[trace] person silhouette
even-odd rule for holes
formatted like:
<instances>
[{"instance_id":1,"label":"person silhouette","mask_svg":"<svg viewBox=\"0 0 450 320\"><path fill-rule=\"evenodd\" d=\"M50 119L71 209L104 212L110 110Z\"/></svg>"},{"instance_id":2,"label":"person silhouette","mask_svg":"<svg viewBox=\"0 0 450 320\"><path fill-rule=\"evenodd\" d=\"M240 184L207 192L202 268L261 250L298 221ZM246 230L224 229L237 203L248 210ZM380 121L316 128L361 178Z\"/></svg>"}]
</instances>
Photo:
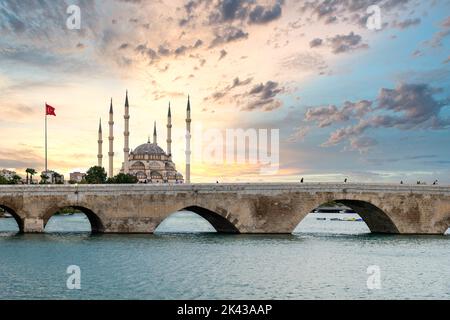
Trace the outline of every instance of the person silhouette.
<instances>
[{"instance_id":1,"label":"person silhouette","mask_svg":"<svg viewBox=\"0 0 450 320\"><path fill-rule=\"evenodd\" d=\"M344 183L347 183L348 179L346 178L345 177Z\"/></svg>"},{"instance_id":2,"label":"person silhouette","mask_svg":"<svg viewBox=\"0 0 450 320\"><path fill-rule=\"evenodd\" d=\"M302 177L301 179L301 183L304 183L304 178Z\"/></svg>"}]
</instances>

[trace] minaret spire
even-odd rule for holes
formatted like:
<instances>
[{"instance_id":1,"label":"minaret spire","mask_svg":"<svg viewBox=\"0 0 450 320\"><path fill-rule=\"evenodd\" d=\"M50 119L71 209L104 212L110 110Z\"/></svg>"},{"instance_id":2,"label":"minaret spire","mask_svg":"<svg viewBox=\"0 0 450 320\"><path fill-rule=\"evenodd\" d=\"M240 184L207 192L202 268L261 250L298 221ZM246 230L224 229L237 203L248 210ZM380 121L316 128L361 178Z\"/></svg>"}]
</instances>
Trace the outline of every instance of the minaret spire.
<instances>
[{"instance_id":1,"label":"minaret spire","mask_svg":"<svg viewBox=\"0 0 450 320\"><path fill-rule=\"evenodd\" d=\"M114 121L113 108L112 97L111 100L109 115L109 123L108 121L109 127L109 154L108 152L109 160L109 168L108 173L109 177L113 177L114 175L113 163L114 159Z\"/></svg>"},{"instance_id":2,"label":"minaret spire","mask_svg":"<svg viewBox=\"0 0 450 320\"><path fill-rule=\"evenodd\" d=\"M172 124L171 117L171 105L169 101L168 115L167 126L167 153L170 158L172 156L171 147L172 140L171 135Z\"/></svg>"},{"instance_id":3,"label":"minaret spire","mask_svg":"<svg viewBox=\"0 0 450 320\"><path fill-rule=\"evenodd\" d=\"M153 141L153 144L157 144L157 135L156 124L156 120L154 123Z\"/></svg>"},{"instance_id":4,"label":"minaret spire","mask_svg":"<svg viewBox=\"0 0 450 320\"><path fill-rule=\"evenodd\" d=\"M186 170L185 175L186 175L185 179L186 183L190 183L190 172L191 152L190 146L191 138L191 111L190 100L190 96L188 96L187 110L186 125L186 153L185 151L186 159Z\"/></svg>"},{"instance_id":5,"label":"minaret spire","mask_svg":"<svg viewBox=\"0 0 450 320\"><path fill-rule=\"evenodd\" d=\"M124 140L124 150L123 148L124 154L124 173L127 174L129 173L129 151L130 153L129 144L129 138L130 134L129 129L129 121L130 117L129 112L128 91L126 91L125 106L125 110L124 119L125 123Z\"/></svg>"},{"instance_id":6,"label":"minaret spire","mask_svg":"<svg viewBox=\"0 0 450 320\"><path fill-rule=\"evenodd\" d=\"M98 165L99 167L103 167L102 158L103 160L103 149L102 147L103 143L102 132L101 117L99 122L98 139Z\"/></svg>"}]
</instances>

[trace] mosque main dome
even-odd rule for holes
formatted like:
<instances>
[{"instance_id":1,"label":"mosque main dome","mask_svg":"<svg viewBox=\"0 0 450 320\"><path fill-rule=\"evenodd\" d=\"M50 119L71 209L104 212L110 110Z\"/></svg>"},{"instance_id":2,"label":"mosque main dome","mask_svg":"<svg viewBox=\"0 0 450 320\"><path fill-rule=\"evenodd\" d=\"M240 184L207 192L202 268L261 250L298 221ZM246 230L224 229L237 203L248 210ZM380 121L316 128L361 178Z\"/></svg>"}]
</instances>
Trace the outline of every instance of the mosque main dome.
<instances>
[{"instance_id":1,"label":"mosque main dome","mask_svg":"<svg viewBox=\"0 0 450 320\"><path fill-rule=\"evenodd\" d=\"M165 151L160 147L156 144L152 143L147 143L143 144L134 149L133 154L136 155L144 155L148 154L157 155L164 155L165 153Z\"/></svg>"},{"instance_id":2,"label":"mosque main dome","mask_svg":"<svg viewBox=\"0 0 450 320\"><path fill-rule=\"evenodd\" d=\"M172 160L172 156L168 154L156 143L156 135L153 143L148 142L139 146L130 152L128 159L129 169L129 173L136 176L140 183L181 183L184 181L183 177L176 169L175 165ZM123 166L121 172L125 171Z\"/></svg>"}]
</instances>

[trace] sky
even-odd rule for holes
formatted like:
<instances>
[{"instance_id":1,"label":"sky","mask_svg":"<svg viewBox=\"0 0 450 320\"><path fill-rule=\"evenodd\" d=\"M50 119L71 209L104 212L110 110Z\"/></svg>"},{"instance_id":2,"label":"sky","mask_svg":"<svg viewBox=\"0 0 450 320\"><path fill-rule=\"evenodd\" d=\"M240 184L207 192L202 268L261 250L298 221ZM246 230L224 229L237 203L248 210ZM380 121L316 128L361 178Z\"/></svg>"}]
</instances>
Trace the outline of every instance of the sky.
<instances>
[{"instance_id":1,"label":"sky","mask_svg":"<svg viewBox=\"0 0 450 320\"><path fill-rule=\"evenodd\" d=\"M450 183L450 1L380 0L334 0L312 1L288 0L112 0L106 1L0 0L0 168L14 169L23 176L25 168L31 167L41 171L44 166L44 106L46 102L55 107L57 116L48 118L48 142L49 168L67 175L73 171L85 171L97 163L97 134L100 117L102 122L104 146L104 164L107 163L107 124L110 99L113 99L115 130L115 173L119 171L123 160L124 102L127 89L130 103L130 145L132 149L146 142L157 121L158 142L165 150L167 106L171 102L174 134L173 158L178 170L184 175L185 161L185 123L187 95L191 97L193 135L192 182L297 181L302 177L311 182L340 181L347 178L354 182L413 183L417 181ZM233 139L226 139L227 129L258 133L258 142L264 141L264 131L270 136L270 153L253 139L246 147L237 147L237 152L256 151L261 156L255 161L239 162L219 157L217 151L230 146ZM80 29L69 27L77 18L70 9L71 4L80 8ZM273 166L268 166L261 154L269 155Z\"/></svg>"}]
</instances>

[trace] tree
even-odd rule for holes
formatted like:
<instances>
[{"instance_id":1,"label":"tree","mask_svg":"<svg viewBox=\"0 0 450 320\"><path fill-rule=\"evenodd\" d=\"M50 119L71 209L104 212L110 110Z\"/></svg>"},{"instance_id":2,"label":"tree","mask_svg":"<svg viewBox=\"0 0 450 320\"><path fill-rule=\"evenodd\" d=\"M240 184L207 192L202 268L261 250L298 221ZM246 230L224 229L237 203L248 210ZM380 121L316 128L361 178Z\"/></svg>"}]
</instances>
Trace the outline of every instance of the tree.
<instances>
[{"instance_id":1,"label":"tree","mask_svg":"<svg viewBox=\"0 0 450 320\"><path fill-rule=\"evenodd\" d=\"M28 168L26 170L26 183L28 186L29 182L29 170L30 170L32 169Z\"/></svg>"},{"instance_id":2,"label":"tree","mask_svg":"<svg viewBox=\"0 0 450 320\"><path fill-rule=\"evenodd\" d=\"M59 174L60 173L55 172L53 176L53 180L55 181L51 181L55 184L64 184L64 182L63 175Z\"/></svg>"},{"instance_id":3,"label":"tree","mask_svg":"<svg viewBox=\"0 0 450 320\"><path fill-rule=\"evenodd\" d=\"M95 166L93 167L92 167L88 170L84 179L85 180L87 184L105 184L107 180L107 174L104 168L99 166Z\"/></svg>"},{"instance_id":4,"label":"tree","mask_svg":"<svg viewBox=\"0 0 450 320\"><path fill-rule=\"evenodd\" d=\"M9 184L15 184L13 185L20 184L22 179L21 177L17 175L13 175L11 179L9 180Z\"/></svg>"},{"instance_id":5,"label":"tree","mask_svg":"<svg viewBox=\"0 0 450 320\"><path fill-rule=\"evenodd\" d=\"M8 179L1 175L0 176L0 185L2 185L9 184L10 182Z\"/></svg>"},{"instance_id":6,"label":"tree","mask_svg":"<svg viewBox=\"0 0 450 320\"><path fill-rule=\"evenodd\" d=\"M35 169L31 168L27 168L26 170L27 176L27 185L28 183L28 173L30 176L30 183L33 184L33 176L38 173L37 172Z\"/></svg>"},{"instance_id":7,"label":"tree","mask_svg":"<svg viewBox=\"0 0 450 320\"><path fill-rule=\"evenodd\" d=\"M39 176L41 177L41 181L40 184L47 184L49 179L49 177L45 174L43 173Z\"/></svg>"},{"instance_id":8,"label":"tree","mask_svg":"<svg viewBox=\"0 0 450 320\"><path fill-rule=\"evenodd\" d=\"M136 184L138 181L137 177L133 175L121 173L119 173L119 174L112 178L108 179L108 183L113 184Z\"/></svg>"}]
</instances>

